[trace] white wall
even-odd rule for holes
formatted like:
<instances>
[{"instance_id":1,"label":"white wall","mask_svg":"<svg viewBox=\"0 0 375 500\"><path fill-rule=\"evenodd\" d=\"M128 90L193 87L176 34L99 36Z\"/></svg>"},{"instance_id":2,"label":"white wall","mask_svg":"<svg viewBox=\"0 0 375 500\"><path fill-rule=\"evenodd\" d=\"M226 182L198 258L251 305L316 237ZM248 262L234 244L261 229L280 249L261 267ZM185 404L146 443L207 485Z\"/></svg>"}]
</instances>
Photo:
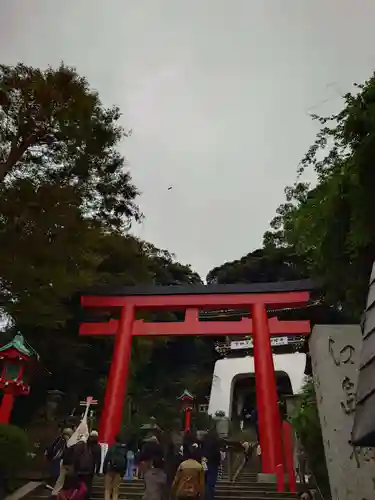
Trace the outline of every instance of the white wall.
<instances>
[{"instance_id":1,"label":"white wall","mask_svg":"<svg viewBox=\"0 0 375 500\"><path fill-rule=\"evenodd\" d=\"M211 390L208 413L213 415L217 411L224 411L227 416L231 417L232 400L233 392L233 379L238 375L249 375L254 374L254 359L251 355L245 357L224 359L218 360L215 364ZM306 355L303 353L290 353L286 354L273 354L274 367L276 372L285 372L289 377L294 395L300 392L304 381L304 373L306 361Z\"/></svg>"}]
</instances>

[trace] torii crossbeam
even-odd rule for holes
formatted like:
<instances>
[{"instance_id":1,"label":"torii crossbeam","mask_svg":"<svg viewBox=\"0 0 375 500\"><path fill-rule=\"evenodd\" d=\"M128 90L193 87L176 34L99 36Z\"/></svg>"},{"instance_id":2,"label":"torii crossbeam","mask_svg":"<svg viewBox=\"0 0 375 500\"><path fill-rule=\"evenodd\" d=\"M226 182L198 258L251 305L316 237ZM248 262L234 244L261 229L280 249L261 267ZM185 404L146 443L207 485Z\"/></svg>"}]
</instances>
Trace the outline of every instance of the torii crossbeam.
<instances>
[{"instance_id":1,"label":"torii crossbeam","mask_svg":"<svg viewBox=\"0 0 375 500\"><path fill-rule=\"evenodd\" d=\"M120 319L111 318L106 322L81 323L79 335L115 335L115 346L107 384L103 410L99 430L101 442L111 444L121 425L123 405L125 397L131 349L132 336L160 336L191 335L200 336L239 335L252 335L254 344L254 360L256 376L256 394L259 419L259 427L262 452L262 472L275 473L282 459L281 425L278 404L270 336L307 335L310 331L309 321L279 321L276 316L268 319L267 308L276 309L282 307L302 307L308 302L313 285L310 280L289 282L265 283L242 285L143 287L126 287L114 289L98 289L90 291L81 297L81 303L84 308L93 309L115 315ZM202 310L216 310L222 308L248 309L251 318L245 318L240 321L201 321L198 314ZM135 313L141 310L185 310L184 322L148 322L135 319Z\"/></svg>"}]
</instances>

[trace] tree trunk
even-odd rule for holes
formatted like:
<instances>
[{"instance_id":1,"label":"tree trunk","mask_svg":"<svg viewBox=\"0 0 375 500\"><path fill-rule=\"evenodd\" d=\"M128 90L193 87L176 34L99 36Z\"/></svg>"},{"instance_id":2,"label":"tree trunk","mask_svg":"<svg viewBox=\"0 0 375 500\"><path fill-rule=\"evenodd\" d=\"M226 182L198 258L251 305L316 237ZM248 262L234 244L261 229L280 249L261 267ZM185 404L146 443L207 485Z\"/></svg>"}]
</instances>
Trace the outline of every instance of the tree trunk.
<instances>
[{"instance_id":1,"label":"tree trunk","mask_svg":"<svg viewBox=\"0 0 375 500\"><path fill-rule=\"evenodd\" d=\"M13 146L10 152L6 161L4 162L0 162L0 184L3 182L6 176L11 170L22 158L24 154L30 146L34 144L36 140L36 136L33 134L26 139L18 146Z\"/></svg>"}]
</instances>

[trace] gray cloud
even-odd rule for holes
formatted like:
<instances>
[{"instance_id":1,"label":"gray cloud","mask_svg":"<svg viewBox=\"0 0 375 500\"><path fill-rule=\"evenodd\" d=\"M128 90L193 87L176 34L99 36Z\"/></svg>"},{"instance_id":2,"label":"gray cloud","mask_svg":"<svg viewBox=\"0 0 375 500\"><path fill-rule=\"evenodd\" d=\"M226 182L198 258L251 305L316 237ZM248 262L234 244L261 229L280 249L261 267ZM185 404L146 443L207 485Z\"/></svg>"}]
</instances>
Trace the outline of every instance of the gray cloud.
<instances>
[{"instance_id":1,"label":"gray cloud","mask_svg":"<svg viewBox=\"0 0 375 500\"><path fill-rule=\"evenodd\" d=\"M133 129L133 135L122 147L129 161L134 179L143 193L139 201L146 216L145 224L135 229L137 234L175 253L181 261L190 262L203 276L212 267L241 256L258 247L277 206L283 201L283 188L294 181L297 163L314 138L317 129L308 116L309 111L323 112L335 110L340 104L340 94L349 90L353 81L363 81L373 71L375 57L373 24L375 4L367 0L329 0L288 0L204 0L139 0L96 2L85 0L68 0L61 2L50 0L3 0L0 7L0 54L2 63L12 64L20 60L31 65L57 65L61 59L77 68L99 91L105 104L116 103L122 108L124 125Z\"/></svg>"}]
</instances>

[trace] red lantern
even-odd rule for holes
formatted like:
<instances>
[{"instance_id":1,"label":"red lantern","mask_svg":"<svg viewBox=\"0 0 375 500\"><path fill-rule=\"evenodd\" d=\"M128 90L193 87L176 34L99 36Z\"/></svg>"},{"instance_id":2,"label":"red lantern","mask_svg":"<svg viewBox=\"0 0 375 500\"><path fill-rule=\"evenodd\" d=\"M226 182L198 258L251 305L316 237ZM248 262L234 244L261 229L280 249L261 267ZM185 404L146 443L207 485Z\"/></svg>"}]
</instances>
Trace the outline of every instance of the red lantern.
<instances>
[{"instance_id":1,"label":"red lantern","mask_svg":"<svg viewBox=\"0 0 375 500\"><path fill-rule=\"evenodd\" d=\"M15 398L21 395L29 395L30 391L29 381L31 376L40 362L38 354L31 348L22 335L18 332L11 342L0 348L0 388L3 392L3 396L0 408L0 424L9 423L10 416L12 411Z\"/></svg>"},{"instance_id":2,"label":"red lantern","mask_svg":"<svg viewBox=\"0 0 375 500\"><path fill-rule=\"evenodd\" d=\"M185 413L185 432L189 431L190 430L191 420L191 414L193 407L194 396L193 396L186 388L181 395L177 398L181 403L182 405L182 409Z\"/></svg>"}]
</instances>

